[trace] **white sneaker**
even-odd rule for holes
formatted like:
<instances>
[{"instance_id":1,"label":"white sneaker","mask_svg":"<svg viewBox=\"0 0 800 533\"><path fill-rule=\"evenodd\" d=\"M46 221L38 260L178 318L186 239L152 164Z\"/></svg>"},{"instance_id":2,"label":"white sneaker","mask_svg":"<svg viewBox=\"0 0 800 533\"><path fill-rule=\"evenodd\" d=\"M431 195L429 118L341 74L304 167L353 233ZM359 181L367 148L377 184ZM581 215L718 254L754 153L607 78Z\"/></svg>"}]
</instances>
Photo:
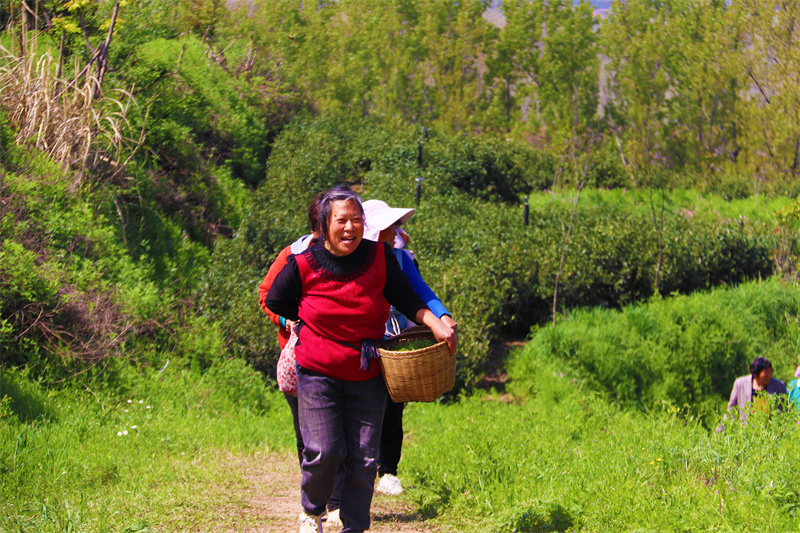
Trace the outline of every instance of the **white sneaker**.
<instances>
[{"instance_id":1,"label":"white sneaker","mask_svg":"<svg viewBox=\"0 0 800 533\"><path fill-rule=\"evenodd\" d=\"M323 533L321 518L320 516L314 516L302 513L300 517L300 524L299 533Z\"/></svg>"},{"instance_id":2,"label":"white sneaker","mask_svg":"<svg viewBox=\"0 0 800 533\"><path fill-rule=\"evenodd\" d=\"M399 480L396 476L389 474L385 474L380 479L376 489L377 492L389 495L396 495L401 494L403 490Z\"/></svg>"},{"instance_id":3,"label":"white sneaker","mask_svg":"<svg viewBox=\"0 0 800 533\"><path fill-rule=\"evenodd\" d=\"M326 525L335 526L343 526L342 522L340 518L340 514L339 509L335 509L335 510L328 512L327 518L325 521Z\"/></svg>"}]
</instances>

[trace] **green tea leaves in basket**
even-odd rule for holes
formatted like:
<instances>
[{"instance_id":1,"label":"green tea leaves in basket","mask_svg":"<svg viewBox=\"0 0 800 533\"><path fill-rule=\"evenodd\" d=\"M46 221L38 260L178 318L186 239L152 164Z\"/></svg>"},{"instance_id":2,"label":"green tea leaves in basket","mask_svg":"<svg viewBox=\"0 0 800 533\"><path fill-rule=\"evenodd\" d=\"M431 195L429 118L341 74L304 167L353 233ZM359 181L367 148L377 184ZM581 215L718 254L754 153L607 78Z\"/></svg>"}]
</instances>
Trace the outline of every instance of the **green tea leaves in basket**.
<instances>
[{"instance_id":1,"label":"green tea leaves in basket","mask_svg":"<svg viewBox=\"0 0 800 533\"><path fill-rule=\"evenodd\" d=\"M427 348L436 344L435 339L416 339L392 343L390 342L383 347L387 350L402 352L409 351L413 351Z\"/></svg>"},{"instance_id":2,"label":"green tea leaves in basket","mask_svg":"<svg viewBox=\"0 0 800 533\"><path fill-rule=\"evenodd\" d=\"M380 364L388 391L395 404L412 401L431 402L453 388L455 380L455 356L450 353L445 342L437 342L430 331L408 331L385 341L380 349Z\"/></svg>"}]
</instances>

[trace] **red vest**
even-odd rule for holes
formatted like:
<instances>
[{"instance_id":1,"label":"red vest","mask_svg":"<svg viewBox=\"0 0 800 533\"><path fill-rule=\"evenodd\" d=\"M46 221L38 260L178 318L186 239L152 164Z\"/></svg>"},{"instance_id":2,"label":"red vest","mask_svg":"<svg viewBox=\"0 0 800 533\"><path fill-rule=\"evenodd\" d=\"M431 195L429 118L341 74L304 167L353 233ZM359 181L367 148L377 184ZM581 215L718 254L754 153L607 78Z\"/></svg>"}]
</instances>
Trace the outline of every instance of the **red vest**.
<instances>
[{"instance_id":1,"label":"red vest","mask_svg":"<svg viewBox=\"0 0 800 533\"><path fill-rule=\"evenodd\" d=\"M361 370L361 342L365 339L380 340L383 336L389 308L383 292L386 281L386 262L382 247L373 244L362 269L356 273L338 278L315 264L309 251L295 256L302 280L302 293L299 304L299 317L306 324L300 330L295 352L297 363L306 369L336 378L351 381L362 381L381 375L378 361L371 361L369 370Z\"/></svg>"}]
</instances>

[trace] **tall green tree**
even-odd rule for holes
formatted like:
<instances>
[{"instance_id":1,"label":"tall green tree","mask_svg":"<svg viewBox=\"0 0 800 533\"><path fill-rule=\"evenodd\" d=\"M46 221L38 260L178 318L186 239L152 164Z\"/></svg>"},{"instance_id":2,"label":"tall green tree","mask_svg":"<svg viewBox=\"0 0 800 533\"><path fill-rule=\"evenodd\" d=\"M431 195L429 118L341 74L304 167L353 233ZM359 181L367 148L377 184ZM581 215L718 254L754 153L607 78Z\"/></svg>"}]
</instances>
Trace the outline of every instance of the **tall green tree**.
<instances>
[{"instance_id":1,"label":"tall green tree","mask_svg":"<svg viewBox=\"0 0 800 533\"><path fill-rule=\"evenodd\" d=\"M608 69L611 74L610 97L606 111L612 129L622 138L621 149L635 178L641 185L643 176L637 176L637 171L652 163L675 164L675 159L683 156L675 142L682 126L677 120L674 112L676 88L679 79L681 60L679 44L673 37L676 24L672 14L685 8L692 0L643 0L635 2L614 1L609 17L603 24L602 52L609 58Z\"/></svg>"},{"instance_id":2,"label":"tall green tree","mask_svg":"<svg viewBox=\"0 0 800 533\"><path fill-rule=\"evenodd\" d=\"M537 109L540 61L544 23L544 2L537 0L508 0L502 3L502 11L505 18L505 24L498 32L498 36L491 55L487 59L488 75L491 80L491 105L486 115L489 122L498 130L509 129L528 134L528 138L534 138L538 135L540 123Z\"/></svg>"},{"instance_id":3,"label":"tall green tree","mask_svg":"<svg viewBox=\"0 0 800 533\"><path fill-rule=\"evenodd\" d=\"M429 0L421 4L426 16L421 19L417 30L420 34L420 43L426 53L420 66L423 77L421 87L430 116L444 127L453 130L463 130L468 128L474 131L480 131L481 127L479 116L488 104L488 93L484 77L485 63L490 43L494 36L494 28L482 15L490 3L476 0L462 2L452 1Z\"/></svg>"},{"instance_id":4,"label":"tall green tree","mask_svg":"<svg viewBox=\"0 0 800 533\"><path fill-rule=\"evenodd\" d=\"M680 59L680 77L674 85L674 104L672 111L684 129L679 135L683 148L682 153L685 164L705 172L714 170L725 161L735 161L739 150L740 130L737 126L737 114L743 97L740 62L743 45L740 33L741 22L735 11L729 10L725 2L718 0L701 0L687 5L685 9L674 14L673 37L677 42L676 52Z\"/></svg>"},{"instance_id":5,"label":"tall green tree","mask_svg":"<svg viewBox=\"0 0 800 533\"><path fill-rule=\"evenodd\" d=\"M742 127L746 128L750 136L750 142L743 146L745 156L755 172L774 172L780 174L800 175L800 0L790 0L775 2L768 2L757 0L746 0L733 4L731 8L735 10L743 17L742 36L744 43L741 56L741 63L746 77L744 86L745 102Z\"/></svg>"},{"instance_id":6,"label":"tall green tree","mask_svg":"<svg viewBox=\"0 0 800 533\"><path fill-rule=\"evenodd\" d=\"M549 134L561 137L581 129L595 121L598 103L599 61L598 38L592 5L585 0L575 5L566 0L550 0L545 5L545 29L539 79L543 115Z\"/></svg>"}]
</instances>

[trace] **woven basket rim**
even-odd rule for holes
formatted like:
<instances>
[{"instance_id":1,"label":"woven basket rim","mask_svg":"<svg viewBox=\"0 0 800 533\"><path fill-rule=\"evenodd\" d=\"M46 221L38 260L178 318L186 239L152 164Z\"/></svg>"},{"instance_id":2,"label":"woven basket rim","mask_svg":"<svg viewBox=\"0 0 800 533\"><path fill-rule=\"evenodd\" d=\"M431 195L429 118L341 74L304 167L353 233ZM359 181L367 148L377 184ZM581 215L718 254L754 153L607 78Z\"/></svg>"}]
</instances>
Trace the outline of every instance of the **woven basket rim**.
<instances>
[{"instance_id":1,"label":"woven basket rim","mask_svg":"<svg viewBox=\"0 0 800 533\"><path fill-rule=\"evenodd\" d=\"M433 345L413 350L392 350L382 347L378 348L381 356L385 355L392 356L402 356L406 357L410 356L428 354L426 353L439 351L448 344L444 341L436 342L431 330L425 331L405 332L386 340L389 345L396 343L401 344L405 341L412 341L422 339L430 339L434 341Z\"/></svg>"}]
</instances>

